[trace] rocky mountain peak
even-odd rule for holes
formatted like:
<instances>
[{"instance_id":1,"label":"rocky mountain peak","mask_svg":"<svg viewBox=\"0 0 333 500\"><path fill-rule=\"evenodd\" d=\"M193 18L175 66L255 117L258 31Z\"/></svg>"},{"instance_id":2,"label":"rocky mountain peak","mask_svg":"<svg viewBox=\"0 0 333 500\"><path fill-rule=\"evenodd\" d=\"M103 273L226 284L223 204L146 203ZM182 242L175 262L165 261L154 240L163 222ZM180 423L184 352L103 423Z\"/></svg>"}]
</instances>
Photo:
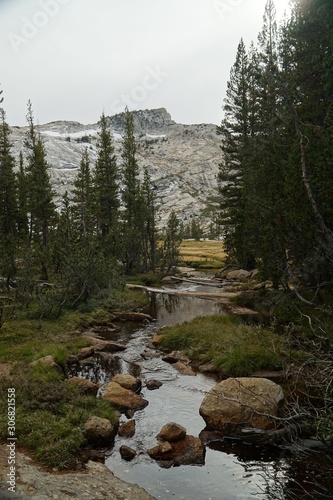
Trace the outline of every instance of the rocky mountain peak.
<instances>
[{"instance_id":1,"label":"rocky mountain peak","mask_svg":"<svg viewBox=\"0 0 333 500\"><path fill-rule=\"evenodd\" d=\"M183 222L188 222L193 217L202 217L204 224L209 225L213 212L217 209L219 197L217 180L220 158L220 140L216 133L216 126L212 124L184 125L174 122L165 108L135 111L133 115L137 146L137 156L141 180L146 167L152 179L160 210L159 226L163 227L173 208ZM98 123L84 125L74 121L54 121L37 127L45 145L51 181L56 193L55 203L60 206L62 196L66 191L70 192L73 188L74 179L77 173L84 149L88 148L91 170L95 166L98 150ZM124 112L107 118L112 132L119 169L122 170L122 152ZM14 156L18 159L20 151L25 152L24 143L28 127L12 127L12 138Z\"/></svg>"},{"instance_id":2,"label":"rocky mountain peak","mask_svg":"<svg viewBox=\"0 0 333 500\"><path fill-rule=\"evenodd\" d=\"M159 108L157 109L132 111L135 134L139 135L146 133L166 133L169 127L175 124L170 115L165 108ZM121 113L113 116L108 117L109 125L115 130L120 133L123 133L124 113Z\"/></svg>"}]
</instances>

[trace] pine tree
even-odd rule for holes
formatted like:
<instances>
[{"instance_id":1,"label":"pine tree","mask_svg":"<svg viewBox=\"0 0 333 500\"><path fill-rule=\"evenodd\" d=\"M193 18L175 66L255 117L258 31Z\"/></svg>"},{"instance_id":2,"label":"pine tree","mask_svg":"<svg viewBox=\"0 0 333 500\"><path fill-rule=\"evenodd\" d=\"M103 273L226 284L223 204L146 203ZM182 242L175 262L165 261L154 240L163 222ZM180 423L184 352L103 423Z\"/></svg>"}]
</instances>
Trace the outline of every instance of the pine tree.
<instances>
[{"instance_id":1,"label":"pine tree","mask_svg":"<svg viewBox=\"0 0 333 500\"><path fill-rule=\"evenodd\" d=\"M261 229L257 242L257 254L261 259L263 270L267 276L272 278L274 287L278 287L280 282L284 283L288 280L286 262L286 250L281 223L284 215L284 204L281 195L283 188L283 175L281 166L283 162L283 148L281 148L280 123L278 118L279 98L279 90L278 41L278 35L275 6L273 0L266 0L263 28L258 37L260 53L260 72L258 80L260 115L258 122L258 131L256 139L256 157L257 167L255 173L255 179L257 196L255 205L256 209L256 221Z\"/></svg>"},{"instance_id":2,"label":"pine tree","mask_svg":"<svg viewBox=\"0 0 333 500\"><path fill-rule=\"evenodd\" d=\"M144 169L144 179L141 188L141 215L140 213L141 227L142 253L143 257L143 269L155 271L157 260L157 242L156 215L157 211L156 202L156 197L152 185L151 179L147 169Z\"/></svg>"},{"instance_id":3,"label":"pine tree","mask_svg":"<svg viewBox=\"0 0 333 500\"><path fill-rule=\"evenodd\" d=\"M27 117L28 127L28 131L25 144L28 154L28 164L27 168L28 182L28 199L29 223L29 239L41 247L46 247L49 239L49 230L55 215L55 206L53 202L53 192L48 172L45 148L40 135L37 131L35 126L31 102L29 100Z\"/></svg>"},{"instance_id":4,"label":"pine tree","mask_svg":"<svg viewBox=\"0 0 333 500\"><path fill-rule=\"evenodd\" d=\"M163 248L163 260L162 269L166 268L166 271L169 272L172 268L175 269L177 265L179 257L179 247L182 241L180 229L180 223L174 210L172 210L168 219L166 228L164 241Z\"/></svg>"},{"instance_id":5,"label":"pine tree","mask_svg":"<svg viewBox=\"0 0 333 500\"><path fill-rule=\"evenodd\" d=\"M119 217L119 190L118 177L119 177L114 147L110 131L107 124L107 120L103 112L99 123L100 127L98 147L98 155L93 182L95 195L96 209L96 213L98 218L98 222L102 237L103 238L111 236L114 240ZM109 244L112 243L109 238ZM113 248L115 246L113 241Z\"/></svg>"},{"instance_id":6,"label":"pine tree","mask_svg":"<svg viewBox=\"0 0 333 500\"><path fill-rule=\"evenodd\" d=\"M16 272L15 256L17 247L16 243L17 231L17 185L14 170L15 160L11 152L11 144L9 139L10 131L5 119L5 111L0 107L0 202L0 260L1 272L6 278L6 284L8 291L11 278L15 276Z\"/></svg>"},{"instance_id":7,"label":"pine tree","mask_svg":"<svg viewBox=\"0 0 333 500\"><path fill-rule=\"evenodd\" d=\"M292 48L292 55L294 60L292 78L288 74L284 75L284 102L289 114L287 126L289 135L294 140L289 140L289 160L286 176L288 212L288 255L294 272L305 281L309 280L314 285L331 279L333 268L333 212L332 205L326 201L331 198L333 181L332 171L333 145L332 137L333 109L332 85L333 81L331 62L333 58L332 23L326 16L328 9L333 9L323 0L307 0L303 2L295 2L292 18L285 35Z\"/></svg>"},{"instance_id":8,"label":"pine tree","mask_svg":"<svg viewBox=\"0 0 333 500\"><path fill-rule=\"evenodd\" d=\"M237 261L242 267L251 268L254 264L254 260L250 245L249 236L247 229L247 220L248 216L244 193L244 177L247 166L247 158L249 154L251 132L250 109L249 64L245 46L242 39L238 46L236 60L231 70L230 79L227 85L227 93L224 102L224 119L217 131L221 138L222 161L220 165L219 175L221 199L221 211L220 222L223 226L224 244L229 257Z\"/></svg>"},{"instance_id":9,"label":"pine tree","mask_svg":"<svg viewBox=\"0 0 333 500\"><path fill-rule=\"evenodd\" d=\"M139 228L142 222L140 219L140 194L139 169L136 157L136 143L134 133L134 129L133 116L126 107L124 118L124 134L122 154L122 174L123 184L122 199L124 207L123 218L123 249L125 265L125 273L140 266L142 256L141 237Z\"/></svg>"},{"instance_id":10,"label":"pine tree","mask_svg":"<svg viewBox=\"0 0 333 500\"><path fill-rule=\"evenodd\" d=\"M95 226L93 219L93 212L92 208L93 204L92 187L92 179L90 171L90 163L87 146L83 152L78 173L74 182L73 197L72 197L74 216L80 238L81 239L85 239L94 232Z\"/></svg>"},{"instance_id":11,"label":"pine tree","mask_svg":"<svg viewBox=\"0 0 333 500\"><path fill-rule=\"evenodd\" d=\"M18 222L18 232L21 239L26 240L28 236L29 232L28 219L28 181L24 166L23 155L21 150L19 158L19 170L17 175L18 197L18 214L17 218Z\"/></svg>"}]
</instances>

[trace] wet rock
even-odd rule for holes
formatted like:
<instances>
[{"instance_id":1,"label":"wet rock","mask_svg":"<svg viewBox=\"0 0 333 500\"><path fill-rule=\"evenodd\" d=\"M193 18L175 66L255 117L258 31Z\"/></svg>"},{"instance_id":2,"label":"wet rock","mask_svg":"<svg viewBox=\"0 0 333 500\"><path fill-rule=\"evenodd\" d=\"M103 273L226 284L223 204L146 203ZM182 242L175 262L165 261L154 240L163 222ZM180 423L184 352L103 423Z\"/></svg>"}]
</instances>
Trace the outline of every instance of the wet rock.
<instances>
[{"instance_id":1,"label":"wet rock","mask_svg":"<svg viewBox=\"0 0 333 500\"><path fill-rule=\"evenodd\" d=\"M107 400L116 408L124 412L128 410L140 410L144 408L148 405L148 401L131 391L122 387L118 383L111 381L108 385L105 391L103 398Z\"/></svg>"},{"instance_id":2,"label":"wet rock","mask_svg":"<svg viewBox=\"0 0 333 500\"><path fill-rule=\"evenodd\" d=\"M162 279L162 283L165 284L169 284L174 283L174 281L172 277L170 276L166 276Z\"/></svg>"},{"instance_id":3,"label":"wet rock","mask_svg":"<svg viewBox=\"0 0 333 500\"><path fill-rule=\"evenodd\" d=\"M91 347L87 347L79 349L77 356L78 359L81 360L88 358L94 355L94 349L91 345Z\"/></svg>"},{"instance_id":4,"label":"wet rock","mask_svg":"<svg viewBox=\"0 0 333 500\"><path fill-rule=\"evenodd\" d=\"M134 417L135 413L135 411L130 409L129 409L125 411L125 415L128 419L132 419Z\"/></svg>"},{"instance_id":5,"label":"wet rock","mask_svg":"<svg viewBox=\"0 0 333 500\"><path fill-rule=\"evenodd\" d=\"M93 335L92 332L85 332L87 333L83 333L82 336L84 338L90 342L91 346L101 348L106 345L110 343L109 342L105 340Z\"/></svg>"},{"instance_id":6,"label":"wet rock","mask_svg":"<svg viewBox=\"0 0 333 500\"><path fill-rule=\"evenodd\" d=\"M140 353L140 356L145 359L153 359L159 357L159 354L155 351L150 349L146 349Z\"/></svg>"},{"instance_id":7,"label":"wet rock","mask_svg":"<svg viewBox=\"0 0 333 500\"><path fill-rule=\"evenodd\" d=\"M104 359L105 360L113 360L114 358L113 354L109 352L100 351L97 353L99 357Z\"/></svg>"},{"instance_id":8,"label":"wet rock","mask_svg":"<svg viewBox=\"0 0 333 500\"><path fill-rule=\"evenodd\" d=\"M161 381L153 379L146 381L146 385L147 389L151 390L155 390L160 388L163 385Z\"/></svg>"},{"instance_id":9,"label":"wet rock","mask_svg":"<svg viewBox=\"0 0 333 500\"><path fill-rule=\"evenodd\" d=\"M158 435L158 438L164 441L173 442L175 442L184 439L186 435L186 429L182 426L176 423L172 422L171 422L162 427L162 428Z\"/></svg>"},{"instance_id":10,"label":"wet rock","mask_svg":"<svg viewBox=\"0 0 333 500\"><path fill-rule=\"evenodd\" d=\"M219 370L215 367L213 363L206 363L199 366L198 369L201 373L218 373Z\"/></svg>"},{"instance_id":11,"label":"wet rock","mask_svg":"<svg viewBox=\"0 0 333 500\"><path fill-rule=\"evenodd\" d=\"M112 425L108 419L100 418L96 416L92 416L85 424L85 436L89 444L99 446L109 445L111 441L113 441L117 431L117 426Z\"/></svg>"},{"instance_id":12,"label":"wet rock","mask_svg":"<svg viewBox=\"0 0 333 500\"><path fill-rule=\"evenodd\" d=\"M99 344L95 347L95 351L113 353L122 351L126 350L126 346L123 346L125 345L110 341L103 344Z\"/></svg>"},{"instance_id":13,"label":"wet rock","mask_svg":"<svg viewBox=\"0 0 333 500\"><path fill-rule=\"evenodd\" d=\"M156 460L171 460L172 456L171 457L173 449L172 446L169 442L165 441L160 441L159 444L152 448L148 450L147 451L150 457Z\"/></svg>"},{"instance_id":14,"label":"wet rock","mask_svg":"<svg viewBox=\"0 0 333 500\"><path fill-rule=\"evenodd\" d=\"M224 274L226 274L227 279L239 280L243 280L251 277L251 271L247 271L243 269L239 269L237 270L228 271Z\"/></svg>"},{"instance_id":15,"label":"wet rock","mask_svg":"<svg viewBox=\"0 0 333 500\"><path fill-rule=\"evenodd\" d=\"M278 416L279 412L284 400L284 394L282 388L273 382L264 378L230 378L219 383L206 395L200 407L200 415L204 418L208 430L214 430L221 431L224 435L237 436L242 435L242 429L247 428L254 428L268 430L273 429L275 425L274 416Z\"/></svg>"},{"instance_id":16,"label":"wet rock","mask_svg":"<svg viewBox=\"0 0 333 500\"><path fill-rule=\"evenodd\" d=\"M114 321L130 321L142 323L145 320L149 320L147 321L152 322L154 321L153 317L148 314L146 314L138 312L127 312L129 313L121 312L115 312L114 315L115 313Z\"/></svg>"},{"instance_id":17,"label":"wet rock","mask_svg":"<svg viewBox=\"0 0 333 500\"><path fill-rule=\"evenodd\" d=\"M88 462L90 460L96 462L98 462L104 464L105 460L105 455L101 451L94 449L86 449L88 450L84 450L81 455L84 462Z\"/></svg>"},{"instance_id":18,"label":"wet rock","mask_svg":"<svg viewBox=\"0 0 333 500\"><path fill-rule=\"evenodd\" d=\"M111 381L115 382L124 388L134 392L136 392L140 390L142 384L140 380L128 374L117 374L117 375L113 377Z\"/></svg>"},{"instance_id":19,"label":"wet rock","mask_svg":"<svg viewBox=\"0 0 333 500\"><path fill-rule=\"evenodd\" d=\"M81 388L85 394L96 396L98 391L100 387L98 384L95 384L90 381L80 377L72 377L66 381L67 383L75 385Z\"/></svg>"},{"instance_id":20,"label":"wet rock","mask_svg":"<svg viewBox=\"0 0 333 500\"><path fill-rule=\"evenodd\" d=\"M185 364L190 364L190 360L180 351L172 351L171 353L167 355L162 357L162 360L168 363L173 364L177 363L179 361Z\"/></svg>"},{"instance_id":21,"label":"wet rock","mask_svg":"<svg viewBox=\"0 0 333 500\"><path fill-rule=\"evenodd\" d=\"M135 420L130 420L124 423L119 427L118 434L120 437L124 437L129 438L134 436L135 432Z\"/></svg>"},{"instance_id":22,"label":"wet rock","mask_svg":"<svg viewBox=\"0 0 333 500\"><path fill-rule=\"evenodd\" d=\"M152 340L152 344L154 345L158 345L158 344L163 337L163 335L159 334L155 334Z\"/></svg>"},{"instance_id":23,"label":"wet rock","mask_svg":"<svg viewBox=\"0 0 333 500\"><path fill-rule=\"evenodd\" d=\"M133 449L125 445L122 445L119 450L122 458L127 461L131 461L136 455L136 451Z\"/></svg>"},{"instance_id":24,"label":"wet rock","mask_svg":"<svg viewBox=\"0 0 333 500\"><path fill-rule=\"evenodd\" d=\"M30 363L30 366L35 366L40 363L48 366L52 368L61 375L64 375L64 373L62 369L55 361L53 357L54 356L49 355L44 357Z\"/></svg>"},{"instance_id":25,"label":"wet rock","mask_svg":"<svg viewBox=\"0 0 333 500\"><path fill-rule=\"evenodd\" d=\"M83 365L94 365L95 363L95 358L93 357L88 357L90 358L86 358L79 361L80 364Z\"/></svg>"},{"instance_id":26,"label":"wet rock","mask_svg":"<svg viewBox=\"0 0 333 500\"><path fill-rule=\"evenodd\" d=\"M172 366L176 369L183 375L192 376L196 376L196 373L182 362L179 361L175 363Z\"/></svg>"},{"instance_id":27,"label":"wet rock","mask_svg":"<svg viewBox=\"0 0 333 500\"><path fill-rule=\"evenodd\" d=\"M184 439L174 442L162 441L156 446L147 451L150 457L160 462L160 466L168 466L173 465L177 466L181 465L204 464L205 456L205 448L200 439L193 436L187 435Z\"/></svg>"}]
</instances>

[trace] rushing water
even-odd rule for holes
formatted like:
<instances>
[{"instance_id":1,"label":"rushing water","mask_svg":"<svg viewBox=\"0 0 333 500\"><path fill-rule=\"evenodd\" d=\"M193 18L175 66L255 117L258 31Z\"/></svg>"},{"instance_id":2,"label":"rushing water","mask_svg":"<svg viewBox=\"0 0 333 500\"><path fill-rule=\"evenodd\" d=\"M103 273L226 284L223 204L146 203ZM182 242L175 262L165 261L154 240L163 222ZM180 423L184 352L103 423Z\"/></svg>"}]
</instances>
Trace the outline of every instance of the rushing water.
<instances>
[{"instance_id":1,"label":"rushing water","mask_svg":"<svg viewBox=\"0 0 333 500\"><path fill-rule=\"evenodd\" d=\"M157 329L164 325L172 325L201 315L224 314L222 307L212 301L180 295L151 294L150 312L157 321L144 327L126 323L118 332L105 333L104 337L127 344L126 350L116 355L97 358L93 364L74 366L72 373L103 384L101 394L110 380L116 373L127 373L141 378L143 383L142 396L150 402L144 410L135 413L136 430L134 438L121 438L117 435L114 447L109 453L105 463L115 475L129 482L137 483L158 499L211 500L251 499L256 496L262 499L333 499L333 486L329 489L323 465L311 455L311 461L301 448L289 452L268 447L264 448L229 440L211 443L207 448L204 466L185 466L163 469L145 451L157 444L156 436L163 425L171 421L179 423L187 429L187 433L197 437L206 425L199 414L199 408L204 396L216 383L215 379L199 374L192 376L183 376L168 363L162 361L161 357L147 347ZM137 451L137 455L131 463L120 459L119 448L123 443ZM145 380L157 379L164 383L159 390L149 391L145 386ZM311 485L315 479L318 485L315 489ZM127 417L121 416L121 422L125 422ZM145 358L140 354L144 352Z\"/></svg>"}]
</instances>

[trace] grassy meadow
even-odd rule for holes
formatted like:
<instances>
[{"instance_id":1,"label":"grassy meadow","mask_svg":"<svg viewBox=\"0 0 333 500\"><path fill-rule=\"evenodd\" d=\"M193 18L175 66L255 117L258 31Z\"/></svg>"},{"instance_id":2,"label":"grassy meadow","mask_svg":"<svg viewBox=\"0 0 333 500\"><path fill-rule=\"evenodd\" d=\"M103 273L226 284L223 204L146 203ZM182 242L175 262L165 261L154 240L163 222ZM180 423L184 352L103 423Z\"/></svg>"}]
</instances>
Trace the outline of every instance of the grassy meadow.
<instances>
[{"instance_id":1,"label":"grassy meadow","mask_svg":"<svg viewBox=\"0 0 333 500\"><path fill-rule=\"evenodd\" d=\"M187 240L183 240L180 246L180 262L191 267L206 269L217 269L223 267L224 265L226 255L223 250L223 245L221 241L209 240L205 241Z\"/></svg>"}]
</instances>

